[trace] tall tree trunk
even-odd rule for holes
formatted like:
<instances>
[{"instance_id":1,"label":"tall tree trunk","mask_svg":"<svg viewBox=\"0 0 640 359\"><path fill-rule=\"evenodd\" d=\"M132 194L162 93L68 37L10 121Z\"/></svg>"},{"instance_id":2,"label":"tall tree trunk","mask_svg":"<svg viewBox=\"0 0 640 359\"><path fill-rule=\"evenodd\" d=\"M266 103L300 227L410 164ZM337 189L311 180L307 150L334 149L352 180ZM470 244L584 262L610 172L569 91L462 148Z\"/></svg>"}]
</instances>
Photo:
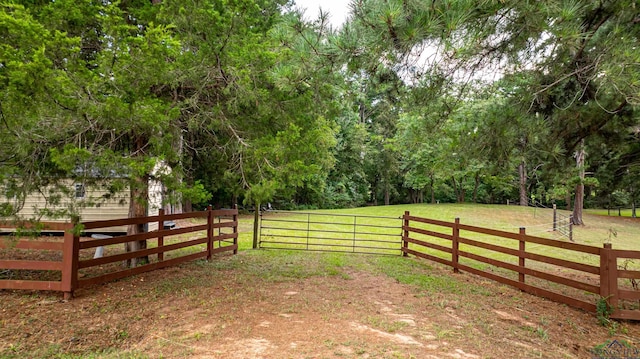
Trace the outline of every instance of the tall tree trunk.
<instances>
[{"instance_id":1,"label":"tall tree trunk","mask_svg":"<svg viewBox=\"0 0 640 359\"><path fill-rule=\"evenodd\" d=\"M463 178L458 182L452 175L452 179L454 188L456 194L457 202L460 203L464 203L465 201L465 192L463 186L464 178Z\"/></svg>"},{"instance_id":2,"label":"tall tree trunk","mask_svg":"<svg viewBox=\"0 0 640 359\"><path fill-rule=\"evenodd\" d=\"M565 197L566 207L564 208L568 211L570 211L572 207L572 200L571 193L567 193Z\"/></svg>"},{"instance_id":3,"label":"tall tree trunk","mask_svg":"<svg viewBox=\"0 0 640 359\"><path fill-rule=\"evenodd\" d=\"M183 208L183 212L187 213L189 212L193 212L193 208L192 203L190 200L184 200L182 206Z\"/></svg>"},{"instance_id":4,"label":"tall tree trunk","mask_svg":"<svg viewBox=\"0 0 640 359\"><path fill-rule=\"evenodd\" d=\"M477 203L477 195L479 184L479 173L476 173L475 175L475 179L473 195L473 202L476 203Z\"/></svg>"},{"instance_id":5,"label":"tall tree trunk","mask_svg":"<svg viewBox=\"0 0 640 359\"><path fill-rule=\"evenodd\" d=\"M459 202L460 202L460 195L458 189L457 182L454 176L451 177L453 184L453 186L456 197L456 201Z\"/></svg>"},{"instance_id":6,"label":"tall tree trunk","mask_svg":"<svg viewBox=\"0 0 640 359\"><path fill-rule=\"evenodd\" d=\"M582 216L584 204L584 186L585 172L584 167L586 154L585 149L584 139L583 139L578 150L577 151L575 156L580 178L579 182L576 186L573 214L573 225L584 225L583 221Z\"/></svg>"},{"instance_id":7,"label":"tall tree trunk","mask_svg":"<svg viewBox=\"0 0 640 359\"><path fill-rule=\"evenodd\" d=\"M431 203L434 204L436 203L435 196L434 180L433 176L434 175L430 176L430 183L431 199Z\"/></svg>"},{"instance_id":8,"label":"tall tree trunk","mask_svg":"<svg viewBox=\"0 0 640 359\"><path fill-rule=\"evenodd\" d=\"M388 181L385 181L384 188L384 202L385 206L388 206L390 203L390 187Z\"/></svg>"},{"instance_id":9,"label":"tall tree trunk","mask_svg":"<svg viewBox=\"0 0 640 359\"><path fill-rule=\"evenodd\" d=\"M145 217L147 214L149 175L144 175L138 178L134 178L130 186L129 218ZM130 252L139 250L143 250L147 248L147 244L146 240L139 240L125 243L125 251ZM146 139L141 136L136 136L134 143L136 149L133 156L143 156L142 152L147 143ZM148 255L126 260L124 266L133 268L140 264L145 264L149 263ZM127 229L127 235L132 235L146 232L143 224L129 225Z\"/></svg>"},{"instance_id":10,"label":"tall tree trunk","mask_svg":"<svg viewBox=\"0 0 640 359\"><path fill-rule=\"evenodd\" d=\"M519 188L520 196L519 200L520 202L520 206L526 206L528 205L528 201L526 187L527 183L526 170L525 162L523 161L519 164L518 168L519 176Z\"/></svg>"}]
</instances>

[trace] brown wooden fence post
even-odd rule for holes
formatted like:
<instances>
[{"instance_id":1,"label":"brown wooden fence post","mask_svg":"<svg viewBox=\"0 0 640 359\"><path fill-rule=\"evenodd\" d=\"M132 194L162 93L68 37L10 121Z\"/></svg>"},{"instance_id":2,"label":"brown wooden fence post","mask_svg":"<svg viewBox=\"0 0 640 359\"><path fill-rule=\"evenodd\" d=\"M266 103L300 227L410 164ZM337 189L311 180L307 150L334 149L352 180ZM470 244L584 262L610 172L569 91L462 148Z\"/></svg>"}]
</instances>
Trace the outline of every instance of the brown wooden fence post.
<instances>
[{"instance_id":1,"label":"brown wooden fence post","mask_svg":"<svg viewBox=\"0 0 640 359\"><path fill-rule=\"evenodd\" d=\"M520 271L518 276L519 278L519 282L524 283L525 281L525 276L524 272L525 266L525 243L526 230L524 227L520 227L519 234L519 263Z\"/></svg>"},{"instance_id":2,"label":"brown wooden fence post","mask_svg":"<svg viewBox=\"0 0 640 359\"><path fill-rule=\"evenodd\" d=\"M600 251L600 294L601 298L605 299L611 308L615 310L618 304L617 293L617 259L613 253L611 243L605 243Z\"/></svg>"},{"instance_id":3,"label":"brown wooden fence post","mask_svg":"<svg viewBox=\"0 0 640 359\"><path fill-rule=\"evenodd\" d=\"M570 215L569 218L569 239L572 243L573 241L573 215Z\"/></svg>"},{"instance_id":4,"label":"brown wooden fence post","mask_svg":"<svg viewBox=\"0 0 640 359\"><path fill-rule=\"evenodd\" d=\"M233 232L235 235L233 239L233 241L235 248L233 252L234 255L238 253L238 207L236 203L234 206L234 210L233 221L235 224L233 228Z\"/></svg>"},{"instance_id":5,"label":"brown wooden fence post","mask_svg":"<svg viewBox=\"0 0 640 359\"><path fill-rule=\"evenodd\" d=\"M73 223L68 223L65 227L63 249L63 264L61 285L64 293L64 299L67 300L72 299L74 290L77 286L79 253L79 237L73 233L74 225Z\"/></svg>"},{"instance_id":6,"label":"brown wooden fence post","mask_svg":"<svg viewBox=\"0 0 640 359\"><path fill-rule=\"evenodd\" d=\"M407 240L409 236L409 219L410 213L409 211L405 211L403 217L403 234L402 239L403 239L401 251L402 251L402 256L407 257L408 255L408 244L409 242Z\"/></svg>"},{"instance_id":7,"label":"brown wooden fence post","mask_svg":"<svg viewBox=\"0 0 640 359\"><path fill-rule=\"evenodd\" d=\"M210 204L207 208L208 213L207 220L207 225L208 223L207 230L207 260L210 260L212 256L213 246L214 227L213 229L214 221L212 207Z\"/></svg>"},{"instance_id":8,"label":"brown wooden fence post","mask_svg":"<svg viewBox=\"0 0 640 359\"><path fill-rule=\"evenodd\" d=\"M459 273L459 265L458 267L459 259L459 237L460 231L459 226L460 222L460 218L455 218L455 222L453 227L452 246L452 262L454 269L454 273Z\"/></svg>"},{"instance_id":9,"label":"brown wooden fence post","mask_svg":"<svg viewBox=\"0 0 640 359\"><path fill-rule=\"evenodd\" d=\"M162 262L164 258L164 249L162 248L164 245L164 238L162 235L158 235L158 241L157 245L160 251L159 253L158 251L158 262ZM164 217L165 213L164 209L159 209L159 213L158 228L159 233L164 230Z\"/></svg>"},{"instance_id":10,"label":"brown wooden fence post","mask_svg":"<svg viewBox=\"0 0 640 359\"><path fill-rule=\"evenodd\" d=\"M612 309L616 312L618 305L618 278L617 257L614 251L611 249L608 257L609 261L608 269L609 271L608 275L609 289L609 294L610 296L609 303ZM611 246L611 244L608 245Z\"/></svg>"}]
</instances>

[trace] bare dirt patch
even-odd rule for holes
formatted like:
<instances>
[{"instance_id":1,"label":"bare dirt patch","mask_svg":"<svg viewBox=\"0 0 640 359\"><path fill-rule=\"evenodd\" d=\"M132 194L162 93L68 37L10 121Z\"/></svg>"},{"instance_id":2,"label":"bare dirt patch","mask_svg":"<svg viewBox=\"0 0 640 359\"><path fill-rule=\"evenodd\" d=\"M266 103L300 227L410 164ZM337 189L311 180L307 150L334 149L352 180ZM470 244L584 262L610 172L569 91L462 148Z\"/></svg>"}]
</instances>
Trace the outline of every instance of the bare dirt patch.
<instances>
[{"instance_id":1,"label":"bare dirt patch","mask_svg":"<svg viewBox=\"0 0 640 359\"><path fill-rule=\"evenodd\" d=\"M196 262L78 291L75 300L63 303L60 296L37 292L0 291L0 357L37 357L91 355L100 357L205 358L591 358L591 348L613 339L623 340L634 346L640 346L640 324L620 323L614 328L600 327L593 315L520 292L514 289L468 274L452 274L449 269L412 259L401 259L415 264L412 268L426 277L425 283L413 285L405 284L376 270L378 258L363 256L348 264L330 265L324 255L308 253L290 257L284 255L241 252L238 256L216 258L212 263ZM312 259L298 263L305 256Z\"/></svg>"}]
</instances>

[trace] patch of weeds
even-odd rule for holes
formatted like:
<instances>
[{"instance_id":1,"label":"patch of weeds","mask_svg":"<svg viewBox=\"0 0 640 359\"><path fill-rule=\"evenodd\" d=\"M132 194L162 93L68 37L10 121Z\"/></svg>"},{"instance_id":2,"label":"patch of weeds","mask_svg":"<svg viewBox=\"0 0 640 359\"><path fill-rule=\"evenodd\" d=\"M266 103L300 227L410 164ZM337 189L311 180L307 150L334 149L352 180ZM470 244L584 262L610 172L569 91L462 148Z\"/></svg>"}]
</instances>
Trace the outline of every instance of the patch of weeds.
<instances>
[{"instance_id":1,"label":"patch of weeds","mask_svg":"<svg viewBox=\"0 0 640 359\"><path fill-rule=\"evenodd\" d=\"M546 326L550 323L549 322L548 319L544 316L543 315L540 319L540 321L541 325Z\"/></svg>"},{"instance_id":2,"label":"patch of weeds","mask_svg":"<svg viewBox=\"0 0 640 359\"><path fill-rule=\"evenodd\" d=\"M295 314L299 312L298 307L298 305L294 303L293 303L282 309L283 313L290 314Z\"/></svg>"},{"instance_id":3,"label":"patch of weeds","mask_svg":"<svg viewBox=\"0 0 640 359\"><path fill-rule=\"evenodd\" d=\"M134 351L130 352L113 348L101 349L93 351L88 351L81 354L68 353L58 344L51 344L43 349L32 352L18 350L12 353L8 353L7 351L0 351L0 357L9 359L18 358L22 358L47 359L51 358L62 359L146 359L150 357L145 354Z\"/></svg>"},{"instance_id":4,"label":"patch of weeds","mask_svg":"<svg viewBox=\"0 0 640 359\"><path fill-rule=\"evenodd\" d=\"M238 268L242 274L272 282L278 282L289 281L292 279L304 279L315 276L322 276L327 275L326 265L323 262L326 254L322 253L313 253L290 251L274 251L262 250L260 251L252 251L243 256L242 266Z\"/></svg>"},{"instance_id":5,"label":"patch of weeds","mask_svg":"<svg viewBox=\"0 0 640 359\"><path fill-rule=\"evenodd\" d=\"M534 334L544 341L546 341L549 339L547 330L541 327L537 327L525 326L524 329L533 334Z\"/></svg>"},{"instance_id":6,"label":"patch of weeds","mask_svg":"<svg viewBox=\"0 0 640 359\"><path fill-rule=\"evenodd\" d=\"M379 317L369 316L366 321L369 326L379 329L388 333L396 332L406 327L408 323L401 321L397 321L389 322Z\"/></svg>"},{"instance_id":7,"label":"patch of weeds","mask_svg":"<svg viewBox=\"0 0 640 359\"><path fill-rule=\"evenodd\" d=\"M366 353L367 344L366 342L356 341L347 341L342 343L343 346L353 348L353 352L357 355L362 355Z\"/></svg>"},{"instance_id":8,"label":"patch of weeds","mask_svg":"<svg viewBox=\"0 0 640 359\"><path fill-rule=\"evenodd\" d=\"M601 297L596 303L596 315L598 322L601 326L608 326L612 322L610 316L613 312L613 308L611 308L607 301L608 298Z\"/></svg>"},{"instance_id":9,"label":"patch of weeds","mask_svg":"<svg viewBox=\"0 0 640 359\"><path fill-rule=\"evenodd\" d=\"M475 294L491 297L495 296L495 292L490 290L483 286L473 286L468 289L470 289L470 293Z\"/></svg>"},{"instance_id":10,"label":"patch of weeds","mask_svg":"<svg viewBox=\"0 0 640 359\"><path fill-rule=\"evenodd\" d=\"M325 266L330 267L341 268L345 266L347 261L344 254L340 254L330 253L332 254L328 254L323 257L323 261L325 264Z\"/></svg>"},{"instance_id":11,"label":"patch of weeds","mask_svg":"<svg viewBox=\"0 0 640 359\"><path fill-rule=\"evenodd\" d=\"M458 301L456 300L441 299L435 304L441 309L451 308L454 309L459 309L460 305Z\"/></svg>"},{"instance_id":12,"label":"patch of weeds","mask_svg":"<svg viewBox=\"0 0 640 359\"><path fill-rule=\"evenodd\" d=\"M126 340L128 337L129 339L129 334L127 330L121 330L116 333L116 340L121 341Z\"/></svg>"},{"instance_id":13,"label":"patch of weeds","mask_svg":"<svg viewBox=\"0 0 640 359\"><path fill-rule=\"evenodd\" d=\"M458 334L453 330L446 328L441 327L440 325L434 324L433 327L434 332L436 337L436 339L440 340L452 337Z\"/></svg>"},{"instance_id":14,"label":"patch of weeds","mask_svg":"<svg viewBox=\"0 0 640 359\"><path fill-rule=\"evenodd\" d=\"M611 320L608 325L608 334L609 336L613 336L617 334L619 326L619 323L613 320Z\"/></svg>"},{"instance_id":15,"label":"patch of weeds","mask_svg":"<svg viewBox=\"0 0 640 359\"><path fill-rule=\"evenodd\" d=\"M423 290L434 293L438 293L463 294L464 290L464 286L458 281L450 276L439 276L427 274L430 267L419 261L400 257L383 257L377 259L378 271L390 277L395 279L400 283L405 284L414 285Z\"/></svg>"},{"instance_id":16,"label":"patch of weeds","mask_svg":"<svg viewBox=\"0 0 640 359\"><path fill-rule=\"evenodd\" d=\"M487 335L493 335L493 327L491 323L486 321L485 319L478 319L473 322L474 323L474 327L480 330Z\"/></svg>"},{"instance_id":17,"label":"patch of weeds","mask_svg":"<svg viewBox=\"0 0 640 359\"><path fill-rule=\"evenodd\" d=\"M571 328L575 333L580 333L582 337L583 335L584 337L584 329L579 327L575 322L570 319L567 319L566 322Z\"/></svg>"},{"instance_id":18,"label":"patch of weeds","mask_svg":"<svg viewBox=\"0 0 640 359\"><path fill-rule=\"evenodd\" d=\"M20 344L15 344L11 343L4 349L0 351L0 357L5 358L11 359L16 358L23 358L24 356L21 349Z\"/></svg>"}]
</instances>

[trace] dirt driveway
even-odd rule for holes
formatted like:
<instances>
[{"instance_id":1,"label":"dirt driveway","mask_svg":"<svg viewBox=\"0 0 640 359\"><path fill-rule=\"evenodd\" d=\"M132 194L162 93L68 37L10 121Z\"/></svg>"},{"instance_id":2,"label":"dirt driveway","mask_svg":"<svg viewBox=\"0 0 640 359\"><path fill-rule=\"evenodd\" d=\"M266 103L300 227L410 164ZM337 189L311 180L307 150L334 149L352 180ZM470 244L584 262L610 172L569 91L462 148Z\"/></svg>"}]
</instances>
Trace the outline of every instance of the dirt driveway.
<instances>
[{"instance_id":1,"label":"dirt driveway","mask_svg":"<svg viewBox=\"0 0 640 359\"><path fill-rule=\"evenodd\" d=\"M307 253L290 255L248 252L232 257L218 258L212 262L195 262L80 291L74 301L62 302L60 296L38 293L0 291L0 357L50 357L253 358L594 358L591 350L615 339L633 348L640 346L640 324L618 323L605 327L599 325L593 315L526 294L514 289L468 274L453 275L449 269L415 259L360 257L351 259ZM385 275L379 270L387 267Z\"/></svg>"}]
</instances>

